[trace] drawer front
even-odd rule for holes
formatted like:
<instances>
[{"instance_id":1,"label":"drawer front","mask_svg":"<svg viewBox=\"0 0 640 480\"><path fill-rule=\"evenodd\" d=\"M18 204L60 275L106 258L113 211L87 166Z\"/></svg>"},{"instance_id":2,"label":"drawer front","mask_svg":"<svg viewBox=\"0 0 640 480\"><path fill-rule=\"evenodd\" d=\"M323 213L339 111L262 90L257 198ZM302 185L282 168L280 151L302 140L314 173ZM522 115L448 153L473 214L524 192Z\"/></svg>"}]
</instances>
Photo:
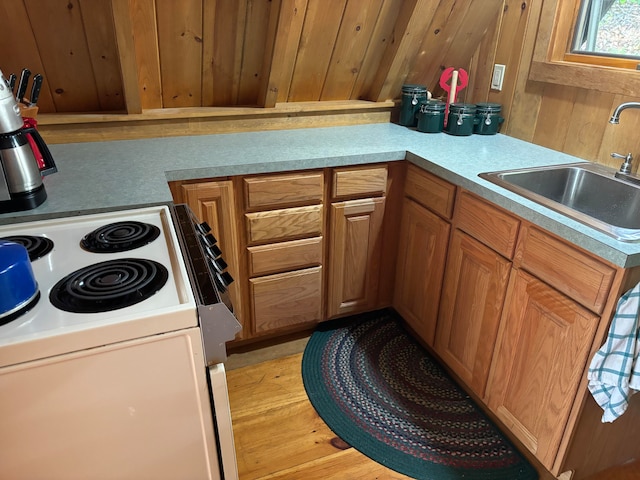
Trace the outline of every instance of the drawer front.
<instances>
[{"instance_id":1,"label":"drawer front","mask_svg":"<svg viewBox=\"0 0 640 480\"><path fill-rule=\"evenodd\" d=\"M333 174L333 198L369 195L374 195L378 196L382 195L386 192L387 180L387 167L385 166L358 168L338 169L334 169Z\"/></svg>"},{"instance_id":2,"label":"drawer front","mask_svg":"<svg viewBox=\"0 0 640 480\"><path fill-rule=\"evenodd\" d=\"M405 195L411 198L423 206L435 213L447 219L451 219L453 212L456 188L454 185L431 174L415 166L410 164L408 168L407 176L405 186Z\"/></svg>"},{"instance_id":3,"label":"drawer front","mask_svg":"<svg viewBox=\"0 0 640 480\"><path fill-rule=\"evenodd\" d=\"M322 320L322 266L303 270L250 279L250 291L255 329L257 333L267 332L282 328Z\"/></svg>"},{"instance_id":4,"label":"drawer front","mask_svg":"<svg viewBox=\"0 0 640 480\"><path fill-rule=\"evenodd\" d=\"M271 175L243 178L245 205L247 209L258 209L264 207L271 207L299 203L321 203L323 199L324 172L316 172L279 175Z\"/></svg>"},{"instance_id":5,"label":"drawer front","mask_svg":"<svg viewBox=\"0 0 640 480\"><path fill-rule=\"evenodd\" d=\"M511 216L504 211L481 200L467 192L461 192L457 199L454 220L455 226L464 231L507 258L512 258L514 253L520 222L517 218Z\"/></svg>"},{"instance_id":6,"label":"drawer front","mask_svg":"<svg viewBox=\"0 0 640 480\"><path fill-rule=\"evenodd\" d=\"M518 245L515 261L516 266L526 270L545 282L596 313L601 313L605 304L614 279L615 269L599 260L552 236L529 224L524 224Z\"/></svg>"},{"instance_id":7,"label":"drawer front","mask_svg":"<svg viewBox=\"0 0 640 480\"><path fill-rule=\"evenodd\" d=\"M314 205L312 206L292 208L245 214L248 244L254 244L293 238L298 237L303 237L318 236L322 234L322 225L323 209L322 205Z\"/></svg>"},{"instance_id":8,"label":"drawer front","mask_svg":"<svg viewBox=\"0 0 640 480\"><path fill-rule=\"evenodd\" d=\"M322 237L305 239L251 247L248 248L249 268L249 273L251 277L321 265L322 263Z\"/></svg>"}]
</instances>

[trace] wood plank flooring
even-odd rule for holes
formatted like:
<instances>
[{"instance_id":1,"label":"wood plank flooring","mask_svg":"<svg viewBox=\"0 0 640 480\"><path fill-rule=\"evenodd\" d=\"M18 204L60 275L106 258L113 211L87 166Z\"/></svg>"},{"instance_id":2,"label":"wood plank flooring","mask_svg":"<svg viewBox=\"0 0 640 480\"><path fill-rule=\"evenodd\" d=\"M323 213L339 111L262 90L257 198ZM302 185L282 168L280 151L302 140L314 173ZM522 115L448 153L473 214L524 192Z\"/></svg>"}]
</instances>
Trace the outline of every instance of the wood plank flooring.
<instances>
[{"instance_id":1,"label":"wood plank flooring","mask_svg":"<svg viewBox=\"0 0 640 480\"><path fill-rule=\"evenodd\" d=\"M406 479L410 478L388 469L366 457L337 438L316 413L306 396L300 373L301 353L228 371L227 376L240 480L274 479L283 480L301 480L330 479L343 480Z\"/></svg>"},{"instance_id":2,"label":"wood plank flooring","mask_svg":"<svg viewBox=\"0 0 640 480\"><path fill-rule=\"evenodd\" d=\"M339 440L319 417L308 400L302 382L300 367L302 354L298 353L272 359L262 354L257 355L261 363L253 364L245 358L241 363L242 367L228 370L227 376L240 480L377 480L397 480L410 478L380 465ZM592 477L587 480L640 480L640 461L614 468ZM277 351L269 356L277 357Z\"/></svg>"}]
</instances>

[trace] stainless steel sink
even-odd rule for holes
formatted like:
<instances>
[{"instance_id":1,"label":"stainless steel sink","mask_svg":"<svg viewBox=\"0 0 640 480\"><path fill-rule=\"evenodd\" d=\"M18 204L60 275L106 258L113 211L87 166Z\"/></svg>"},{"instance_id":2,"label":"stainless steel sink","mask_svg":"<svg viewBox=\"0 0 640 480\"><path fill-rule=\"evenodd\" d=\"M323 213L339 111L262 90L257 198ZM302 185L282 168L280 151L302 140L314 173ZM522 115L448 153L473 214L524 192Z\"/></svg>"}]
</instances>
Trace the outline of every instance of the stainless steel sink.
<instances>
[{"instance_id":1,"label":"stainless steel sink","mask_svg":"<svg viewBox=\"0 0 640 480\"><path fill-rule=\"evenodd\" d=\"M601 231L621 241L640 241L640 186L629 181L616 178L616 170L602 165L591 163L574 163L526 169L519 169L481 173L480 177Z\"/></svg>"}]
</instances>

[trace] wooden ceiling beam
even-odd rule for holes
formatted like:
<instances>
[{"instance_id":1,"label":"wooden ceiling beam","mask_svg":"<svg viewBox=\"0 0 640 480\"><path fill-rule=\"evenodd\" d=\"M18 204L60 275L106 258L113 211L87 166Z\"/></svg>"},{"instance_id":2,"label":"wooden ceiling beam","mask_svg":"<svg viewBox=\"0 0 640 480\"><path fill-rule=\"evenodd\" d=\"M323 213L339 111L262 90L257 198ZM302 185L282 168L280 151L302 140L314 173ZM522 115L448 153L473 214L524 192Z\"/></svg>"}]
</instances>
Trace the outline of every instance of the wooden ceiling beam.
<instances>
[{"instance_id":1,"label":"wooden ceiling beam","mask_svg":"<svg viewBox=\"0 0 640 480\"><path fill-rule=\"evenodd\" d=\"M142 113L142 105L139 87L138 71L133 32L133 25L131 20L129 0L112 0L111 3L116 43L119 60L125 108L128 113Z\"/></svg>"}]
</instances>

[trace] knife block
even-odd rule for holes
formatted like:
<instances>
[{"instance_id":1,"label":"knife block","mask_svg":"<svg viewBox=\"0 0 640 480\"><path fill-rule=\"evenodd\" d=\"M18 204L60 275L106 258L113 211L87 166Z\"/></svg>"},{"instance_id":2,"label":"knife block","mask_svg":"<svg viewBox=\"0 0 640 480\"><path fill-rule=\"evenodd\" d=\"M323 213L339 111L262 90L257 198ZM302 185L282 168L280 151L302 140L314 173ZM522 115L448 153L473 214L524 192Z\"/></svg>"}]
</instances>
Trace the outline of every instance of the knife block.
<instances>
[{"instance_id":1,"label":"knife block","mask_svg":"<svg viewBox=\"0 0 640 480\"><path fill-rule=\"evenodd\" d=\"M24 118L32 118L36 119L38 111L38 106L29 106L22 104L19 105L21 116Z\"/></svg>"}]
</instances>

